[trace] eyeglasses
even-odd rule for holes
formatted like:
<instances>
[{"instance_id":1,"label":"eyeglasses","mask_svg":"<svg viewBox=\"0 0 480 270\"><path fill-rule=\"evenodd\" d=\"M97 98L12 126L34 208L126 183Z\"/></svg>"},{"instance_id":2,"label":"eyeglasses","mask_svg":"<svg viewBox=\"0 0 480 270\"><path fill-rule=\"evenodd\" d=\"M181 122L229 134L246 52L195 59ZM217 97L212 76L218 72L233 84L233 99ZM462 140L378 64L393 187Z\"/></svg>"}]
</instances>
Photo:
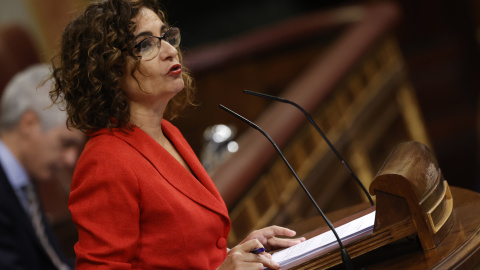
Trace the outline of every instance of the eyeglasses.
<instances>
[{"instance_id":1,"label":"eyeglasses","mask_svg":"<svg viewBox=\"0 0 480 270\"><path fill-rule=\"evenodd\" d=\"M147 61L151 60L157 56L159 52L161 45L161 40L163 39L175 48L178 48L181 40L180 29L176 27L171 27L160 37L155 36L151 36L141 41L141 42L134 46L133 54L138 57L141 57L141 60Z\"/></svg>"}]
</instances>

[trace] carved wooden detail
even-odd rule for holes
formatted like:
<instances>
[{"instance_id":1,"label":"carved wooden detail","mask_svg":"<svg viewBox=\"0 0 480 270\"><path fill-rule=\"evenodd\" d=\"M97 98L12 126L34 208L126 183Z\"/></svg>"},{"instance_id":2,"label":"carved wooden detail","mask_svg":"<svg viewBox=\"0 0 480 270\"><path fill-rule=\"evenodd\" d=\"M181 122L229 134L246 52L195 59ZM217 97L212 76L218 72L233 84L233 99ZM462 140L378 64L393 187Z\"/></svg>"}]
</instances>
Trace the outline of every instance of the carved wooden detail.
<instances>
[{"instance_id":1,"label":"carved wooden detail","mask_svg":"<svg viewBox=\"0 0 480 270\"><path fill-rule=\"evenodd\" d=\"M392 226L404 220L412 219L424 250L435 248L452 228L454 217L452 213L453 207L453 200L448 183L444 180L440 169L432 152L424 145L417 142L401 143L390 155L370 186L370 193L375 194L377 199L377 212L375 226L375 231L388 226ZM395 211L398 207L402 211Z\"/></svg>"},{"instance_id":2,"label":"carved wooden detail","mask_svg":"<svg viewBox=\"0 0 480 270\"><path fill-rule=\"evenodd\" d=\"M354 5L310 14L254 31L229 41L186 53L185 60L197 80L199 94L206 97L195 113L179 120L179 127L186 134L200 134L193 130L203 124L234 124L240 132L238 139L239 151L229 158L211 174L229 209L232 227L229 237L229 246L238 243L252 230L273 224L286 226L318 214L270 143L260 134L218 108L219 102L256 123L269 134L282 150L300 178L309 189L321 208L327 212L367 200L348 172L331 151L321 137L300 112L286 104L274 103L242 93L243 89L279 96L293 101L306 109L367 187L393 147L403 141L414 140L429 144L413 89L409 82L404 62L396 41L389 33L400 15L394 3L382 2L362 5ZM196 139L186 138L195 147Z\"/></svg>"}]
</instances>

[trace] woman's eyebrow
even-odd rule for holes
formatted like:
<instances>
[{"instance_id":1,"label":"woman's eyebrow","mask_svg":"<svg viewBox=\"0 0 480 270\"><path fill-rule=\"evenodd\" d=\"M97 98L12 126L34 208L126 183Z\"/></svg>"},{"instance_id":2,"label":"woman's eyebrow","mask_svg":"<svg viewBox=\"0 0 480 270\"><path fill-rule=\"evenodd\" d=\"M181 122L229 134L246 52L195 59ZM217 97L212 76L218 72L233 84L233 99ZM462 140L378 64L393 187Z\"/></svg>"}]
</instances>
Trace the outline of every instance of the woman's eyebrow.
<instances>
[{"instance_id":1,"label":"woman's eyebrow","mask_svg":"<svg viewBox=\"0 0 480 270\"><path fill-rule=\"evenodd\" d=\"M150 31L146 31L142 32L138 34L134 37L134 40L138 40L136 39L143 37L148 37L153 36L153 33ZM162 34L166 32L169 28L168 29L167 25L163 24L160 29L160 33Z\"/></svg>"},{"instance_id":2,"label":"woman's eyebrow","mask_svg":"<svg viewBox=\"0 0 480 270\"><path fill-rule=\"evenodd\" d=\"M148 37L153 35L153 33L149 31L146 31L142 32L136 35L134 39L136 40L141 37Z\"/></svg>"}]
</instances>

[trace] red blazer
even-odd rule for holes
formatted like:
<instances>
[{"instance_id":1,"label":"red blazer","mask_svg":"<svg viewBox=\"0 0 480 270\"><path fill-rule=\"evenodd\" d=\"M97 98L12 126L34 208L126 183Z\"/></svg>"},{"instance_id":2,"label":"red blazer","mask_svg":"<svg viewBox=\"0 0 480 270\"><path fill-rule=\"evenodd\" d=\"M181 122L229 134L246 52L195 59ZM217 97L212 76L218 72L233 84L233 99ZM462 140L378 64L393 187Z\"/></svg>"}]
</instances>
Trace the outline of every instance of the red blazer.
<instances>
[{"instance_id":1,"label":"red blazer","mask_svg":"<svg viewBox=\"0 0 480 270\"><path fill-rule=\"evenodd\" d=\"M190 147L176 127L164 120L162 124L163 131L192 170L195 176L188 171L159 144L139 128L127 134L118 130L111 131L104 129L92 134L77 164L72 182L69 203L69 208L79 233L79 240L74 247L77 256L76 269L216 269L226 257L227 238L231 225L226 206L214 184Z\"/></svg>"}]
</instances>

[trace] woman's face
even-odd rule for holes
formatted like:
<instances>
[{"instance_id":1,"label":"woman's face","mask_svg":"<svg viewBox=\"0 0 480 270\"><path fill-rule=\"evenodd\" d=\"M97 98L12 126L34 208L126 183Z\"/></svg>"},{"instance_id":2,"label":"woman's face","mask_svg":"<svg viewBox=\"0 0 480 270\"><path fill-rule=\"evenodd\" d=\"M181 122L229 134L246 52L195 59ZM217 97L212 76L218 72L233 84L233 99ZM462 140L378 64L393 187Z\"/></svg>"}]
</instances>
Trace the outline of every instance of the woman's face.
<instances>
[{"instance_id":1,"label":"woman's face","mask_svg":"<svg viewBox=\"0 0 480 270\"><path fill-rule=\"evenodd\" d=\"M131 105L138 105L150 107L166 106L169 100L184 88L184 83L177 49L164 40L161 40L161 46L158 54L152 59L147 61L141 60L138 69L133 73L140 83L140 87L134 77L130 74L134 64L134 59L130 59L124 69L124 74L120 79L120 86L126 93L130 101ZM157 15L151 10L147 8L142 8L139 13L132 21L136 24L136 30L134 33L136 45L150 36L155 36L160 37L168 30L166 26Z\"/></svg>"}]
</instances>

